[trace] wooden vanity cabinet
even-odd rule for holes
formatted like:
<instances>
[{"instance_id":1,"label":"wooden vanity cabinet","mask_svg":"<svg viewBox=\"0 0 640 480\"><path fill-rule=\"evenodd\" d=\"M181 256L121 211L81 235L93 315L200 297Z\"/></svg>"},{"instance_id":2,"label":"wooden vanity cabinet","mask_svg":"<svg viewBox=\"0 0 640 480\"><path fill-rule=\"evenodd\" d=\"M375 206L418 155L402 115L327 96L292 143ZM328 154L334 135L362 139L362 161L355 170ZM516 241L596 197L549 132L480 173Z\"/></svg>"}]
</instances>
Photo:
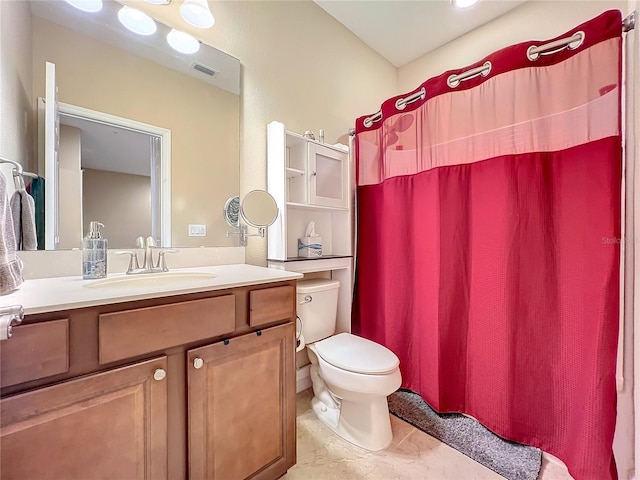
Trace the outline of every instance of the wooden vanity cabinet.
<instances>
[{"instance_id":1,"label":"wooden vanity cabinet","mask_svg":"<svg viewBox=\"0 0 640 480\"><path fill-rule=\"evenodd\" d=\"M16 395L0 401L0 415L2 427L0 431L0 471L2 479L37 479L41 480L80 479L140 479L161 480L167 478L167 412L166 357L155 359Z\"/></svg>"},{"instance_id":2,"label":"wooden vanity cabinet","mask_svg":"<svg viewBox=\"0 0 640 480\"><path fill-rule=\"evenodd\" d=\"M295 417L295 390L288 387L289 380L294 374L294 348L295 324L289 323L188 351L188 374L189 464L190 478L223 480L252 478L261 479L279 478L295 461L295 424L289 420Z\"/></svg>"},{"instance_id":3,"label":"wooden vanity cabinet","mask_svg":"<svg viewBox=\"0 0 640 480\"><path fill-rule=\"evenodd\" d=\"M23 321L24 342L28 337L30 356L3 354L2 349L13 337L0 345L0 374L20 370L20 375L9 376L0 391L0 478L26 480L90 480L95 479L196 480L277 479L295 464L295 280L252 286L28 316ZM55 349L46 344L47 336L32 333L52 322L65 326L68 338L61 334L49 338L61 344ZM58 361L59 367L42 368L64 354L69 364ZM60 352L38 360L38 352ZM18 368L28 358L30 368ZM32 344L35 337L42 345Z\"/></svg>"}]
</instances>

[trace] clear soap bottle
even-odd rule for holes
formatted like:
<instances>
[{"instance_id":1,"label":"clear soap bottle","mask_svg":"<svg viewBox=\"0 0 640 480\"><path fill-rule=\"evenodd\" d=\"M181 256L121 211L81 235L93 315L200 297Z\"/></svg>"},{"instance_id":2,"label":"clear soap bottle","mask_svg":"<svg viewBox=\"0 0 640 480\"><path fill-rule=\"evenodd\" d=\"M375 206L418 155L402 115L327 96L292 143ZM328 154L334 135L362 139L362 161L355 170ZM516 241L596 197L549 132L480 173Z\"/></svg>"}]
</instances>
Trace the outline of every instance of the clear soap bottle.
<instances>
[{"instance_id":1,"label":"clear soap bottle","mask_svg":"<svg viewBox=\"0 0 640 480\"><path fill-rule=\"evenodd\" d=\"M96 221L91 221L88 235L83 240L83 279L94 279L105 278L107 275L107 239L102 238L100 228L105 226L101 223Z\"/></svg>"}]
</instances>

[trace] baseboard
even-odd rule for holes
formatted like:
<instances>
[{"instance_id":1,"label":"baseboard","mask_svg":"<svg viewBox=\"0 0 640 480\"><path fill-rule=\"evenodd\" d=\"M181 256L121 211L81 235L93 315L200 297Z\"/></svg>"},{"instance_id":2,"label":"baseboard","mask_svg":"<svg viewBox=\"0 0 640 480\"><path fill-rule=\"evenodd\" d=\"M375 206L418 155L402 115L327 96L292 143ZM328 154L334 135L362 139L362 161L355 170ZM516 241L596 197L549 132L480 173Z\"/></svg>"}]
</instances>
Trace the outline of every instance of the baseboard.
<instances>
[{"instance_id":1,"label":"baseboard","mask_svg":"<svg viewBox=\"0 0 640 480\"><path fill-rule=\"evenodd\" d=\"M296 371L296 394L311 387L312 385L310 374L310 364L309 364L302 367Z\"/></svg>"}]
</instances>

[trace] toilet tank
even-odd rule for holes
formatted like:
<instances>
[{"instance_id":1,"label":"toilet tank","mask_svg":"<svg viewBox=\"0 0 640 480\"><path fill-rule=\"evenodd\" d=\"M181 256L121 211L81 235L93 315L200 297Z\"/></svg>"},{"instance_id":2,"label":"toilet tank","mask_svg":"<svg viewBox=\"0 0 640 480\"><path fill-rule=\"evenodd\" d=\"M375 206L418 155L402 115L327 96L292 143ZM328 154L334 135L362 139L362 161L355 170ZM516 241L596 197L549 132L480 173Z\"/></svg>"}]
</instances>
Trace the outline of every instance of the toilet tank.
<instances>
[{"instance_id":1,"label":"toilet tank","mask_svg":"<svg viewBox=\"0 0 640 480\"><path fill-rule=\"evenodd\" d=\"M312 343L328 337L335 333L337 312L338 296L338 291L341 283L337 280L317 279L312 280L304 280L297 282L297 313L302 321L302 333L306 343Z\"/></svg>"}]
</instances>

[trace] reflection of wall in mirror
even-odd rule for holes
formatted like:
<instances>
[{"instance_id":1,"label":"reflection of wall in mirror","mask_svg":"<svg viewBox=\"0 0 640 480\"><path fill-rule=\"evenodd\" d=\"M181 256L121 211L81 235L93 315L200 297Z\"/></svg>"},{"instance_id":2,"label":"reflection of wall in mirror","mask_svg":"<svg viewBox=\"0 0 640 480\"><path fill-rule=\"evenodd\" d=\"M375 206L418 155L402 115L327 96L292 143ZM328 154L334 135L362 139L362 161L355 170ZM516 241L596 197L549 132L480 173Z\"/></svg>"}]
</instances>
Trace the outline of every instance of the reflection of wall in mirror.
<instances>
[{"instance_id":1,"label":"reflection of wall in mirror","mask_svg":"<svg viewBox=\"0 0 640 480\"><path fill-rule=\"evenodd\" d=\"M90 220L97 220L104 224L103 235L108 241L108 248L128 249L136 247L136 238L140 236L146 237L151 234L151 204L150 200L151 188L150 177L123 173L89 169L83 169L83 203L84 231L88 232Z\"/></svg>"},{"instance_id":2,"label":"reflection of wall in mirror","mask_svg":"<svg viewBox=\"0 0 640 480\"><path fill-rule=\"evenodd\" d=\"M65 125L60 125L60 140L58 152L59 168L58 174L59 188L59 203L64 206L59 218L59 249L65 249L80 248L83 236L82 223L82 195L81 160L81 131L77 128Z\"/></svg>"},{"instance_id":3,"label":"reflection of wall in mirror","mask_svg":"<svg viewBox=\"0 0 640 480\"><path fill-rule=\"evenodd\" d=\"M56 64L59 101L167 128L172 131L172 246L231 245L233 241L225 238L226 226L220 213L225 200L239 191L239 97L235 95L95 40L81 36L75 32L37 17L32 17L33 41L33 98L43 95L44 89L44 65L46 60ZM207 224L207 238L186 236L189 223Z\"/></svg>"}]
</instances>

